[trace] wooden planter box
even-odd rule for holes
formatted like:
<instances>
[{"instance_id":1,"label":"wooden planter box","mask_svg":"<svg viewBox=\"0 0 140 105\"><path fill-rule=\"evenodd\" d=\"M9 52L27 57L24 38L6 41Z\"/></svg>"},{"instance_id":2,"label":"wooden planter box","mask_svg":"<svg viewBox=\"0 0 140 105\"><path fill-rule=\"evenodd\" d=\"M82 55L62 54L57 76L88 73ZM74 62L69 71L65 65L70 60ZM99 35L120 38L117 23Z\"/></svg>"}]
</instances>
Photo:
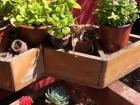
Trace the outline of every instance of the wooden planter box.
<instances>
[{"instance_id":1,"label":"wooden planter box","mask_svg":"<svg viewBox=\"0 0 140 105\"><path fill-rule=\"evenodd\" d=\"M130 38L133 43L129 45L129 46L114 53L110 54L105 54L104 52L98 44L96 46L98 50L99 56L90 55L77 52L75 52L76 56L74 55L72 51L65 52L63 49L57 49L45 48L44 51L44 56L45 68L48 76L49 75L55 76L58 78L68 81L70 81L78 83L96 88L103 88L107 86L115 81L119 79L125 75L131 72L140 66L140 37L135 35L129 35L132 37Z\"/></svg>"},{"instance_id":2,"label":"wooden planter box","mask_svg":"<svg viewBox=\"0 0 140 105\"><path fill-rule=\"evenodd\" d=\"M17 91L21 89L35 81L40 78L44 76L44 69L42 53L42 48L40 51L40 48L33 48L21 54L11 58L7 60L0 60L0 88L3 88L12 91Z\"/></svg>"},{"instance_id":3,"label":"wooden planter box","mask_svg":"<svg viewBox=\"0 0 140 105\"><path fill-rule=\"evenodd\" d=\"M47 88L52 85L59 84L66 87L68 90L71 97L69 105L84 105L79 103L85 101L86 97L88 97L88 101L92 100L91 99L97 103L97 105L139 105L140 101L140 94L134 90L122 83L123 82L117 81L115 82L106 88L104 89L97 89L81 85L62 81L57 81L35 92L31 92L24 95L31 97L33 101L33 105L48 105L45 102L46 97L44 97L45 93ZM4 105L2 104L9 105L20 105L20 103L19 99L15 98L16 99L11 99L14 101L5 100L7 101L0 104ZM74 92L73 90L75 89L79 91ZM78 100L81 98L83 100ZM74 104L70 102L72 102L73 100ZM81 94L79 98L79 94ZM93 105L95 104L91 104L89 105ZM15 94L14 96L16 96ZM84 98L83 96L84 94ZM75 104L76 103L78 104Z\"/></svg>"}]
</instances>

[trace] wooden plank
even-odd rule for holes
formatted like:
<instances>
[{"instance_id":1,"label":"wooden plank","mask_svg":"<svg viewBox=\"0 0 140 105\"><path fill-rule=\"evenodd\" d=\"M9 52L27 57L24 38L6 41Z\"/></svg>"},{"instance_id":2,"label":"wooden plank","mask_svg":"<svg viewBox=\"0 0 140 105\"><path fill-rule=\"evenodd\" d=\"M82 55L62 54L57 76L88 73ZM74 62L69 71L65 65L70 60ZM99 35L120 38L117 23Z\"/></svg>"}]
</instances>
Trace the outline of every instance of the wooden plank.
<instances>
[{"instance_id":1,"label":"wooden plank","mask_svg":"<svg viewBox=\"0 0 140 105\"><path fill-rule=\"evenodd\" d=\"M81 91L85 92L87 95L88 96L94 100L98 105L140 105L140 93L139 93L127 86L121 82L119 81L117 81L113 83L109 86L103 89L96 89L89 87L84 87L80 85L74 85L78 88L82 90Z\"/></svg>"},{"instance_id":2,"label":"wooden plank","mask_svg":"<svg viewBox=\"0 0 140 105\"><path fill-rule=\"evenodd\" d=\"M125 75L133 71L140 66L140 41L139 41L135 43L134 43L127 48L125 48L111 55L108 59L107 68L105 72L103 73L105 74L103 78L104 79L103 82L105 83L100 83L104 85L104 87L110 84L118 79L119 79Z\"/></svg>"},{"instance_id":3,"label":"wooden plank","mask_svg":"<svg viewBox=\"0 0 140 105\"><path fill-rule=\"evenodd\" d=\"M10 76L8 75L10 75L8 71L8 65L9 67L8 63L6 63L2 61L0 61L0 87L5 89L9 89L10 87L11 84L12 86ZM11 88L12 88L12 87L11 86Z\"/></svg>"},{"instance_id":4,"label":"wooden plank","mask_svg":"<svg viewBox=\"0 0 140 105\"><path fill-rule=\"evenodd\" d=\"M72 54L53 50L48 48L45 48L44 53L45 59L44 57L45 63L45 68L48 75L56 76L57 77L62 79L71 81L76 82L81 82L82 85L82 82L90 86L98 86L98 82L100 78L100 73L104 68L104 63L106 63L99 58L100 57L96 57L89 55L85 54L79 55L82 53L76 53L76 56Z\"/></svg>"},{"instance_id":5,"label":"wooden plank","mask_svg":"<svg viewBox=\"0 0 140 105\"><path fill-rule=\"evenodd\" d=\"M140 67L140 42L139 37L138 39L136 35L130 35L135 39L137 39L137 41L131 44L127 47L120 50L111 54L105 54L104 52L98 44L97 42L96 44L100 57L98 56L91 55L75 52L75 56L72 52L73 51L64 52L63 49L58 49L58 50L47 48L46 47L44 51L45 63L45 68L47 72L48 75L50 75L58 77L60 79L83 84L89 86L97 88L103 88L107 86L115 81L119 79L125 75L133 71L137 68Z\"/></svg>"},{"instance_id":6,"label":"wooden plank","mask_svg":"<svg viewBox=\"0 0 140 105\"><path fill-rule=\"evenodd\" d=\"M89 97L93 99L98 105L140 105L140 94L134 90L122 83L123 82L117 81L115 82L106 88L104 89L97 89L89 87L76 84L71 83L67 83L63 81L58 81L62 83L62 84L64 83L66 85L71 87L69 88L77 88L79 89L83 92ZM46 88L42 89L36 92L30 93L27 95L33 98L33 100L35 100L39 98L42 94L44 94L45 91L43 90ZM19 103L19 102L17 99L16 101L10 104L11 105L18 105Z\"/></svg>"},{"instance_id":7,"label":"wooden plank","mask_svg":"<svg viewBox=\"0 0 140 105\"><path fill-rule=\"evenodd\" d=\"M44 66L43 60L42 49L40 51L40 48L33 48L19 55L13 57L9 59L4 61L0 61L0 87L11 91L17 91L34 82L42 77L46 76L45 75Z\"/></svg>"}]
</instances>

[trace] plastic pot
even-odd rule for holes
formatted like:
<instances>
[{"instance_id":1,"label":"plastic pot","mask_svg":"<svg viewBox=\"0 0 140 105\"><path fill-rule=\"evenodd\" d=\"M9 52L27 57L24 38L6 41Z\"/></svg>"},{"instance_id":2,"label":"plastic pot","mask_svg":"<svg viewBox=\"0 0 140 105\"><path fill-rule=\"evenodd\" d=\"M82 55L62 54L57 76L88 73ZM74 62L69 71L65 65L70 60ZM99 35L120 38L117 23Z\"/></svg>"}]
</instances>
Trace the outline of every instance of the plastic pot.
<instances>
[{"instance_id":1,"label":"plastic pot","mask_svg":"<svg viewBox=\"0 0 140 105\"><path fill-rule=\"evenodd\" d=\"M131 32L131 25L129 24L127 25L126 25L115 27L105 25L101 25L100 27L101 37L101 45L105 51L110 52L114 52L119 50L127 46L128 45L130 30Z\"/></svg>"}]
</instances>

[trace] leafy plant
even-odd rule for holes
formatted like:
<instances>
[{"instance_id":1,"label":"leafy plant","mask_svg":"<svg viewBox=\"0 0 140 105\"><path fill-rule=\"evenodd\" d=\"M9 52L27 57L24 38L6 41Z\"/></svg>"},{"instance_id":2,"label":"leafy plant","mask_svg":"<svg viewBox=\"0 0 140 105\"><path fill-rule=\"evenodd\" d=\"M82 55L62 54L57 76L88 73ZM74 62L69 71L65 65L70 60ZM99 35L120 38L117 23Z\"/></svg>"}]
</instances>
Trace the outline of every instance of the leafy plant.
<instances>
[{"instance_id":1,"label":"leafy plant","mask_svg":"<svg viewBox=\"0 0 140 105\"><path fill-rule=\"evenodd\" d=\"M134 1L136 0L100 0L98 4L96 12L99 20L100 24L105 24L113 26L118 26L132 23L133 22L138 18L138 9L136 5L138 4Z\"/></svg>"},{"instance_id":2,"label":"leafy plant","mask_svg":"<svg viewBox=\"0 0 140 105\"><path fill-rule=\"evenodd\" d=\"M24 25L28 25L39 26L43 25L46 21L48 10L47 5L50 3L46 0L6 0L9 1L11 6L13 7L11 13L10 11L10 16L6 17L9 18L12 24L12 25L17 26Z\"/></svg>"},{"instance_id":3,"label":"leafy plant","mask_svg":"<svg viewBox=\"0 0 140 105\"><path fill-rule=\"evenodd\" d=\"M47 103L55 105L68 105L69 103L69 96L65 88L61 86L52 86L48 88L46 93L45 94L47 99L44 101Z\"/></svg>"},{"instance_id":4,"label":"leafy plant","mask_svg":"<svg viewBox=\"0 0 140 105\"><path fill-rule=\"evenodd\" d=\"M77 4L75 0L56 0L52 2L51 2L49 6L50 10L48 15L47 13L47 20L48 22L51 26L49 30L48 31L50 34L57 38L61 38L60 39L68 35L70 32L71 31L70 26L74 24L74 20L75 21L71 12L72 8L76 8L80 9L80 5L78 3Z\"/></svg>"},{"instance_id":5,"label":"leafy plant","mask_svg":"<svg viewBox=\"0 0 140 105\"><path fill-rule=\"evenodd\" d=\"M9 10L6 16L5 15L5 20L7 20L9 19L13 26L28 25L39 26L44 25L49 26L47 25L51 26L47 28L48 32L52 35L57 38L62 38L66 36L70 31L70 30L69 26L73 24L74 24L74 20L73 16L71 12L72 8L76 8L80 9L80 5L74 0L0 0L0 1L3 4L1 10L7 9Z\"/></svg>"}]
</instances>

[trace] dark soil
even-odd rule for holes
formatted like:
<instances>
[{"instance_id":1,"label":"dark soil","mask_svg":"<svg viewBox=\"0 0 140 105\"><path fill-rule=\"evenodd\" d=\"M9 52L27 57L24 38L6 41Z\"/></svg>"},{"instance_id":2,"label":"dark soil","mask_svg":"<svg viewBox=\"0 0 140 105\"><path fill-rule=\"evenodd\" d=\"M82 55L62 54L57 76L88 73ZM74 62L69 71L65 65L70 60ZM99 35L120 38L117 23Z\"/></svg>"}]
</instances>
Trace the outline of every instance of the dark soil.
<instances>
[{"instance_id":1,"label":"dark soil","mask_svg":"<svg viewBox=\"0 0 140 105\"><path fill-rule=\"evenodd\" d=\"M131 73L121 79L121 81L127 85L135 90L140 93L140 68L138 68L138 69Z\"/></svg>"}]
</instances>

